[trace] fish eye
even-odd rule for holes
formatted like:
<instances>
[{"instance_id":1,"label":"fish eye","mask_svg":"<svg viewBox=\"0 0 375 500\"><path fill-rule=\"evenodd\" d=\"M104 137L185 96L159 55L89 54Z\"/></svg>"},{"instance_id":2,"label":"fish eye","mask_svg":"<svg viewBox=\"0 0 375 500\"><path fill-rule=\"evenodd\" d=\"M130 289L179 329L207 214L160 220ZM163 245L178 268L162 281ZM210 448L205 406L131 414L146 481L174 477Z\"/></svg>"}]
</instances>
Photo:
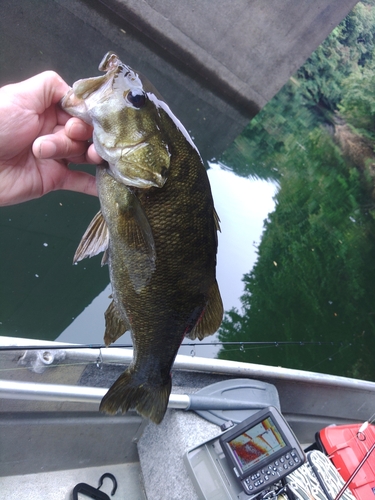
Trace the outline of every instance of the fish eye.
<instances>
[{"instance_id":1,"label":"fish eye","mask_svg":"<svg viewBox=\"0 0 375 500\"><path fill-rule=\"evenodd\" d=\"M126 97L126 98L131 105L138 109L143 107L146 103L146 97L144 93L140 91L129 91Z\"/></svg>"}]
</instances>

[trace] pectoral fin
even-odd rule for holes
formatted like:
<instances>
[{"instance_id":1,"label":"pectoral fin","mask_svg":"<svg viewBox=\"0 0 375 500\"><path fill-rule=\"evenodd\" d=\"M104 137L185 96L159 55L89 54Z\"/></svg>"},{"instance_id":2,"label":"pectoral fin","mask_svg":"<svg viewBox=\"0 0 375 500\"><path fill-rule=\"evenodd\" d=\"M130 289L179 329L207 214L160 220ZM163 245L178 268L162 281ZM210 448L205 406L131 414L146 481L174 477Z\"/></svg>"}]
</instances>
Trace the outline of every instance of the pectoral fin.
<instances>
[{"instance_id":1,"label":"pectoral fin","mask_svg":"<svg viewBox=\"0 0 375 500\"><path fill-rule=\"evenodd\" d=\"M186 336L192 340L198 339L200 340L216 332L220 326L223 316L223 306L221 297L217 282L215 282L210 289L206 308L203 315L195 326Z\"/></svg>"},{"instance_id":2,"label":"pectoral fin","mask_svg":"<svg viewBox=\"0 0 375 500\"><path fill-rule=\"evenodd\" d=\"M92 257L102 252L106 252L109 242L109 236L108 229L101 211L99 211L92 220L84 234L73 258L73 263L76 263L87 257Z\"/></svg>"},{"instance_id":3,"label":"pectoral fin","mask_svg":"<svg viewBox=\"0 0 375 500\"><path fill-rule=\"evenodd\" d=\"M116 341L120 337L127 331L131 330L130 324L121 317L119 313L113 300L112 300L105 313L105 328L104 341L107 346Z\"/></svg>"},{"instance_id":4,"label":"pectoral fin","mask_svg":"<svg viewBox=\"0 0 375 500\"><path fill-rule=\"evenodd\" d=\"M131 191L126 190L123 198L119 198L116 202L117 212L117 221L110 225L115 233L116 247L121 249L122 257L130 278L137 293L148 283L155 268L156 255L154 239L150 225L139 200ZM102 266L108 262L108 249L110 237L108 227L101 211L99 211L92 220L83 236L74 256L73 263L76 263L87 257L92 257L103 251Z\"/></svg>"}]
</instances>

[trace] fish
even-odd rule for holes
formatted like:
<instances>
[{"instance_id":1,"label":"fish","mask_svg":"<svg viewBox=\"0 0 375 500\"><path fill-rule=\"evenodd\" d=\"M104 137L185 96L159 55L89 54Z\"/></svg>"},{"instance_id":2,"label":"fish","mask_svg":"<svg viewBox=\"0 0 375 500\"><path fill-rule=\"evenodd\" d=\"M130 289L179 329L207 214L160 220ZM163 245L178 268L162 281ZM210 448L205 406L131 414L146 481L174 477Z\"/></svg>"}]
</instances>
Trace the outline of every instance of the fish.
<instances>
[{"instance_id":1,"label":"fish","mask_svg":"<svg viewBox=\"0 0 375 500\"><path fill-rule=\"evenodd\" d=\"M61 106L66 112L83 120L93 126L93 144L104 162L97 166L96 179L100 203L100 210L89 225L76 251L74 263L103 252L102 264L108 264L112 291L112 300L105 314L104 344L109 345L130 330L133 343L133 358L131 363L109 389L101 401L100 410L110 414L135 409L139 414L157 424L164 419L172 386L171 370L180 345L184 338L201 340L217 331L223 318L223 305L216 277L216 269L219 223L206 170L199 152L187 131L148 80L125 64L112 52L108 52L98 67L105 75L78 80L62 99Z\"/></svg>"}]
</instances>

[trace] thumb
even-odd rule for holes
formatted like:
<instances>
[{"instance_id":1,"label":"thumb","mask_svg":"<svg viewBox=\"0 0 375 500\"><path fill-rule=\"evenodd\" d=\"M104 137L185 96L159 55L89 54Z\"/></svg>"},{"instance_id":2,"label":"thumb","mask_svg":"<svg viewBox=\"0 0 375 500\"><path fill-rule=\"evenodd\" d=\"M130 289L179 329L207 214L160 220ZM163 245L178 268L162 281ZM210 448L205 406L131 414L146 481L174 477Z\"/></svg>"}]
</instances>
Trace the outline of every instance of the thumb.
<instances>
[{"instance_id":1,"label":"thumb","mask_svg":"<svg viewBox=\"0 0 375 500\"><path fill-rule=\"evenodd\" d=\"M78 157L85 154L85 153L88 148L88 141L79 141L73 140L66 136L64 129L52 134L38 137L34 142L32 146L32 150L35 157L40 159L59 158L69 158Z\"/></svg>"},{"instance_id":2,"label":"thumb","mask_svg":"<svg viewBox=\"0 0 375 500\"><path fill-rule=\"evenodd\" d=\"M53 104L57 104L70 88L68 84L54 71L45 71L17 84L19 94L24 96L26 102L30 100L31 95L33 98L33 108L38 114L42 113Z\"/></svg>"}]
</instances>

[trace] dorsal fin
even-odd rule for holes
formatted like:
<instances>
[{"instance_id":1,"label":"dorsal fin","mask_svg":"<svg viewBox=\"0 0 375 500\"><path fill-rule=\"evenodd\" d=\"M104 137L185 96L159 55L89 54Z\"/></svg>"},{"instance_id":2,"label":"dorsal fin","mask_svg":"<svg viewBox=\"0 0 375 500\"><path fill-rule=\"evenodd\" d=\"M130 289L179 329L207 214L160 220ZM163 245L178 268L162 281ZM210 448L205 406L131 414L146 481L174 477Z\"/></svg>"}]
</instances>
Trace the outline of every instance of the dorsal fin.
<instances>
[{"instance_id":1,"label":"dorsal fin","mask_svg":"<svg viewBox=\"0 0 375 500\"><path fill-rule=\"evenodd\" d=\"M213 208L213 212L214 220L216 231L217 231L221 232L220 221L220 219L217 213L215 208Z\"/></svg>"}]
</instances>

